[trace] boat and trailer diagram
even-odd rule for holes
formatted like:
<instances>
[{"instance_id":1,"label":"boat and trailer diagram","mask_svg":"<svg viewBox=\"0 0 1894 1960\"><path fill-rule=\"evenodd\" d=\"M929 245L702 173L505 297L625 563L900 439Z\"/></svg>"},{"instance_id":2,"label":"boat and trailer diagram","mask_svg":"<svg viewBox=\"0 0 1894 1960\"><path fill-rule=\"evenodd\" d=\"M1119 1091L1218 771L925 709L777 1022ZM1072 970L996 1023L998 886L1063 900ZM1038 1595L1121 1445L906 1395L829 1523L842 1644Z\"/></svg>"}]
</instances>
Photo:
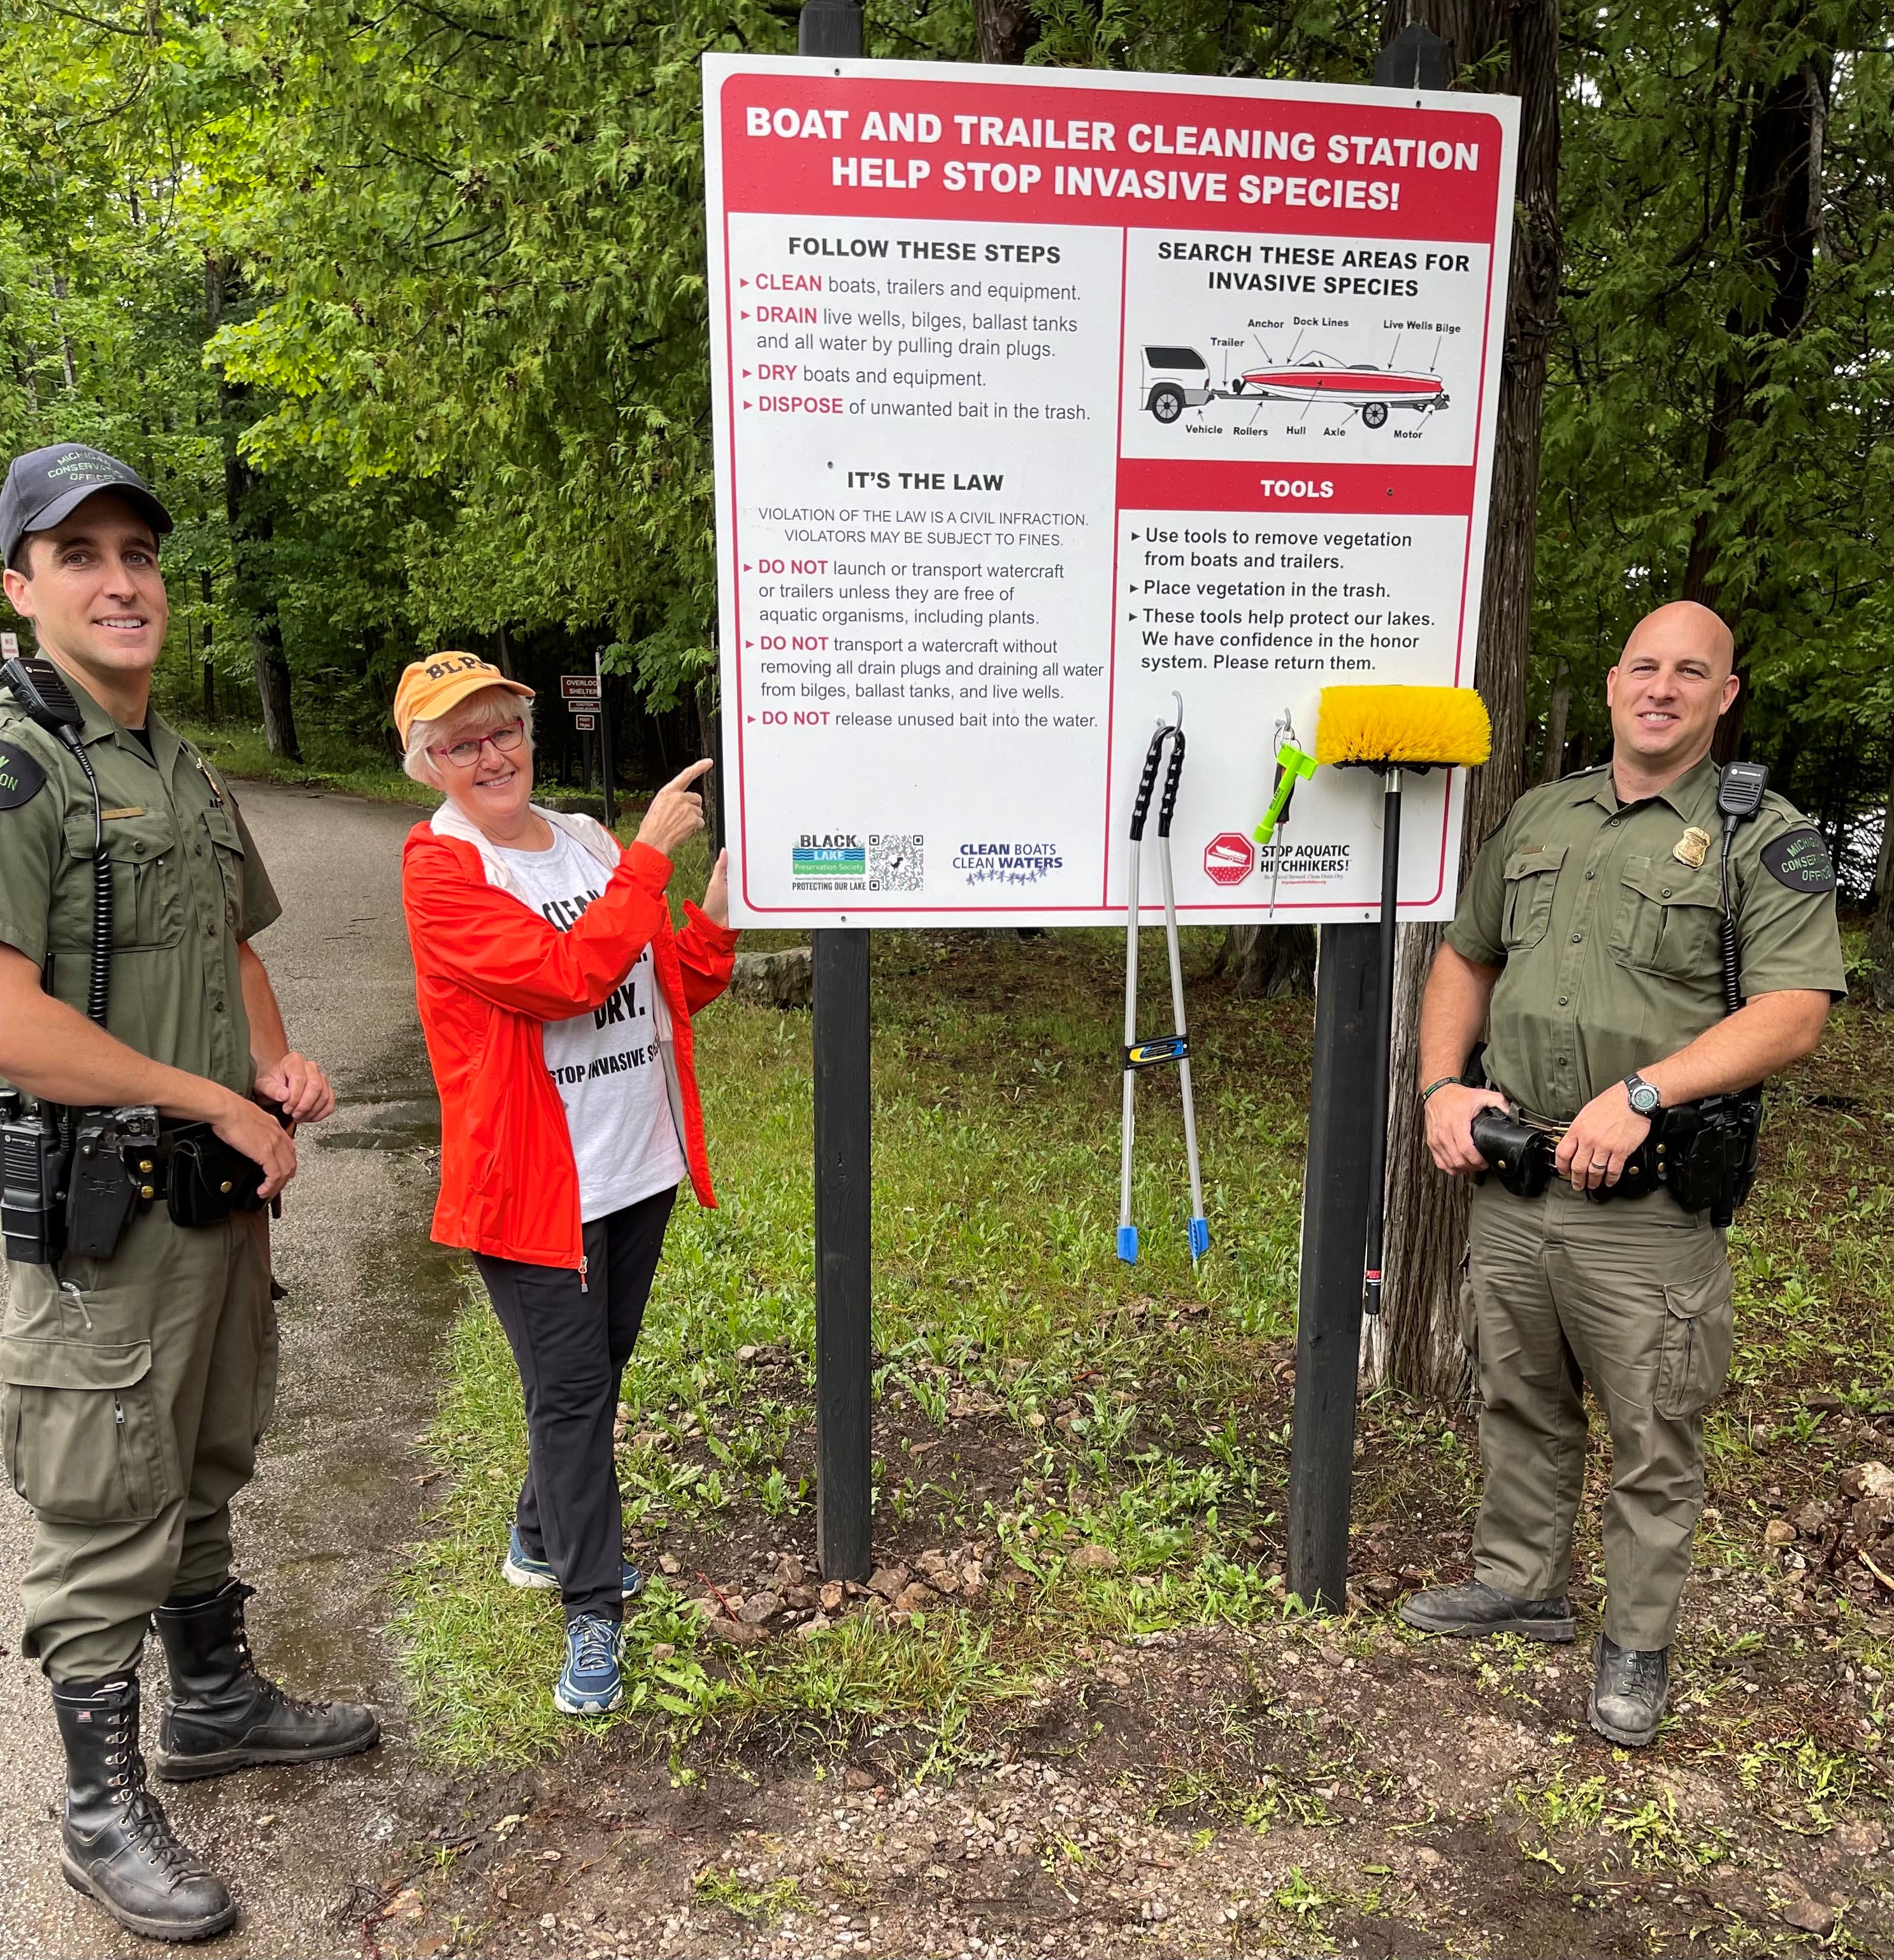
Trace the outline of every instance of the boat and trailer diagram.
<instances>
[{"instance_id":1,"label":"boat and trailer diagram","mask_svg":"<svg viewBox=\"0 0 1894 1960\"><path fill-rule=\"evenodd\" d=\"M1367 428L1380 429L1396 408L1411 411L1424 418L1448 407L1450 399L1437 373L1366 363L1349 364L1327 352L1311 351L1277 362L1262 358L1242 365L1220 385L1211 383L1210 364L1194 347L1178 344L1144 345L1142 406L1161 425L1173 425L1189 410L1227 401L1257 404L1272 401L1300 404L1307 409L1328 403L1356 410Z\"/></svg>"}]
</instances>

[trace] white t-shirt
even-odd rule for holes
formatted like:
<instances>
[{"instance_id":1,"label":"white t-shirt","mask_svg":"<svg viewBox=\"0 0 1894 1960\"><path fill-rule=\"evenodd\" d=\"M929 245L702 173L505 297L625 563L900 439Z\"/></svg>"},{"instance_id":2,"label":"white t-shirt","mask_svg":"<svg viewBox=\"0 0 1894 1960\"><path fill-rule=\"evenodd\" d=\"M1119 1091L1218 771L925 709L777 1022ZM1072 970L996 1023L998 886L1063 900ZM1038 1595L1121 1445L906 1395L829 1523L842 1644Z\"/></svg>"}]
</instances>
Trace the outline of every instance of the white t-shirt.
<instances>
[{"instance_id":1,"label":"white t-shirt","mask_svg":"<svg viewBox=\"0 0 1894 1960\"><path fill-rule=\"evenodd\" d=\"M652 1011L656 985L651 950L648 944L619 986L600 1008L543 1025L543 1058L563 1100L578 1170L582 1221L587 1223L677 1185L687 1169L667 1096L659 1047L659 1021ZM568 930L604 889L609 874L590 851L555 826L552 849L540 851L504 848L498 851L530 903L561 931Z\"/></svg>"}]
</instances>

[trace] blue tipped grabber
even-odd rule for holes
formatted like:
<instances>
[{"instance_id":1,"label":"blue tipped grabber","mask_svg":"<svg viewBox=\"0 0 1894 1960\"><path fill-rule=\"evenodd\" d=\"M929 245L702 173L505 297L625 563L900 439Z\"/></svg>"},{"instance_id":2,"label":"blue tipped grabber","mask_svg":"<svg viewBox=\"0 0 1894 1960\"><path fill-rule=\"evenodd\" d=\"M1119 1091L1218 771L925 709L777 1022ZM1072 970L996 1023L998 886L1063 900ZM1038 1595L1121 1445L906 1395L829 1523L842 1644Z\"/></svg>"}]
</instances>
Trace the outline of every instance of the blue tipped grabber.
<instances>
[{"instance_id":1,"label":"blue tipped grabber","mask_svg":"<svg viewBox=\"0 0 1894 1960\"><path fill-rule=\"evenodd\" d=\"M1208 1249L1209 1234L1202 1201L1170 840L1170 828L1184 763L1185 748L1181 697L1173 694L1177 713L1175 724L1159 723L1149 744L1132 812L1128 867L1127 940L1120 1216L1117 1236L1118 1257L1129 1264L1138 1259L1138 1233L1132 1220L1135 1079L1138 1070L1175 1062L1179 1068L1191 1198L1189 1242L1193 1265ZM1170 757L1159 808L1157 830L1175 1033L1141 1042L1137 1036L1140 873L1144 829L1166 742L1170 743Z\"/></svg>"}]
</instances>

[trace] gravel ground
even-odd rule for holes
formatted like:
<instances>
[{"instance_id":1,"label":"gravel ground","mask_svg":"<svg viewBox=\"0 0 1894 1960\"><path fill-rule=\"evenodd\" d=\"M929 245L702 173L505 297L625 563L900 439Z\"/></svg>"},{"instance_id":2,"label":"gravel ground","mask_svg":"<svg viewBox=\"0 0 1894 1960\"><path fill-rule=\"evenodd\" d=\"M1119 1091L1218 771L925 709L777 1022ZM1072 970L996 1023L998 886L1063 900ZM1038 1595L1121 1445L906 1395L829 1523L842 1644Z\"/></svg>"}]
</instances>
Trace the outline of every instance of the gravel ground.
<instances>
[{"instance_id":1,"label":"gravel ground","mask_svg":"<svg viewBox=\"0 0 1894 1960\"><path fill-rule=\"evenodd\" d=\"M456 1791L435 1823L432 1853L390 1892L371 1936L377 1954L633 1956L1301 1955L1314 1952L1568 1956L1696 1950L1773 1954L1805 1935L1855 1954L1889 1950L1885 1784L1829 1809L1818 1831L1773 1793L1748 1801L1721 1765L1686 1752L1614 1752L1584 1729L1590 1643L1561 1648L1412 1642L1383 1621L1350 1621L1166 1634L1097 1649L1081 1669L1053 1682L952 1780L915 1782L867 1758L724 1761L699 1775L657 1764L622 1742ZM1764 1748L1798 1732L1771 1713L1752 1739ZM1756 1669L1765 1696L1783 1675L1767 1659Z\"/></svg>"}]
</instances>

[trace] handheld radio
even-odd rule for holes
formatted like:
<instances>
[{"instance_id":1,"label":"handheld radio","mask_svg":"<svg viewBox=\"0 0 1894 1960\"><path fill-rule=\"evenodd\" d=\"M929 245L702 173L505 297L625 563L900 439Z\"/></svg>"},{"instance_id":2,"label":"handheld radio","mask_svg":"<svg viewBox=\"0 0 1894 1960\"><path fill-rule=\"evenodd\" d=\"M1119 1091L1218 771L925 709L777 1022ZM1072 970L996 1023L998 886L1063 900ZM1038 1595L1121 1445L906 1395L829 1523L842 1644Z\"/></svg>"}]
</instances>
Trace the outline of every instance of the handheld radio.
<instances>
[{"instance_id":1,"label":"handheld radio","mask_svg":"<svg viewBox=\"0 0 1894 1960\"><path fill-rule=\"evenodd\" d=\"M1720 864L1720 951L1724 1003L1727 1013L1736 1013L1743 1005L1736 926L1731 906L1729 877L1729 857L1731 842L1738 826L1757 815L1767 788L1769 772L1763 764L1738 761L1725 765L1719 774L1717 804L1723 823Z\"/></svg>"},{"instance_id":2,"label":"handheld radio","mask_svg":"<svg viewBox=\"0 0 1894 1960\"><path fill-rule=\"evenodd\" d=\"M0 1092L0 1226L8 1257L30 1264L56 1264L62 1250L72 1146L70 1124L62 1112L42 1101L30 1112L17 1091ZM0 635L0 679L30 718L61 743L77 759L90 788L93 803L94 873L92 946L87 998L87 1013L99 1026L106 1025L113 902L110 864L104 850L101 799L97 779L78 736L84 716L62 673L44 657L21 657L14 635Z\"/></svg>"}]
</instances>

